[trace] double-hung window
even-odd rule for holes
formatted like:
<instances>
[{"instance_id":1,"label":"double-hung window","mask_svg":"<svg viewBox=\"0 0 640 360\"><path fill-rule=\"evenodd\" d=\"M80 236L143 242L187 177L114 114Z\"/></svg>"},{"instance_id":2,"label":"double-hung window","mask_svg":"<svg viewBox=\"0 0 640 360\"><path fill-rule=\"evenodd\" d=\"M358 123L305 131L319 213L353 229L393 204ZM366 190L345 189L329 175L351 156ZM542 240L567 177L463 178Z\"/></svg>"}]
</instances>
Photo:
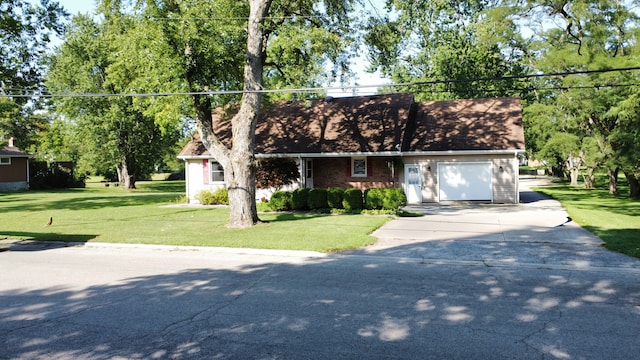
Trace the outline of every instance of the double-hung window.
<instances>
[{"instance_id":1,"label":"double-hung window","mask_svg":"<svg viewBox=\"0 0 640 360\"><path fill-rule=\"evenodd\" d=\"M209 165L210 171L210 182L213 183L217 183L224 182L224 170L221 164L215 161L210 161Z\"/></svg>"},{"instance_id":2,"label":"double-hung window","mask_svg":"<svg viewBox=\"0 0 640 360\"><path fill-rule=\"evenodd\" d=\"M351 176L354 177L366 177L367 175L367 158L365 157L352 157L351 160Z\"/></svg>"}]
</instances>

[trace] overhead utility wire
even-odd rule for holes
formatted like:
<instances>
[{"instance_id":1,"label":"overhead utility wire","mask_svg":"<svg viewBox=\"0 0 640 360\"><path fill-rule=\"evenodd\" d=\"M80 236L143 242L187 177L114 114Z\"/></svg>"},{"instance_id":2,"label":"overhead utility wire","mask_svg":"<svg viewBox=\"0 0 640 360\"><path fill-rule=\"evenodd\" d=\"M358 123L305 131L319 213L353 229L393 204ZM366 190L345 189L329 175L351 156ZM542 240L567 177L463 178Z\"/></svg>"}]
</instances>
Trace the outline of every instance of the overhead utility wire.
<instances>
[{"instance_id":1,"label":"overhead utility wire","mask_svg":"<svg viewBox=\"0 0 640 360\"><path fill-rule=\"evenodd\" d=\"M33 92L32 94L0 94L0 97L28 98L35 97L49 98L66 97L157 97L170 96L193 95L234 95L246 93L289 93L314 92L332 90L338 90L342 91L369 88L394 87L402 87L456 83L483 81L495 81L532 78L551 77L600 73L616 72L640 70L640 67L627 67L620 68L593 70L581 70L568 72L543 74L514 75L495 77L487 77L464 79L455 79L424 81L390 84L351 85L345 86L321 87L295 88L251 90L212 90L199 92L133 93L118 94L102 93L78 93L50 94ZM590 87L604 87L610 85L594 85ZM564 88L560 86L557 88Z\"/></svg>"}]
</instances>

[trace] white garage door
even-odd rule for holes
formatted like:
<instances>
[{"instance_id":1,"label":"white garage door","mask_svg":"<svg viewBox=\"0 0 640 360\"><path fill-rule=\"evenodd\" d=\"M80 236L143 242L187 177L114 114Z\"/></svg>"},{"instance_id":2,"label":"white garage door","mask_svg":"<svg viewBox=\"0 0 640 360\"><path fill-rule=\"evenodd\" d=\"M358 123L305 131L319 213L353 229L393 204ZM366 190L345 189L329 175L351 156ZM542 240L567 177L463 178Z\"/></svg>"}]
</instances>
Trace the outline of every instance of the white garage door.
<instances>
[{"instance_id":1,"label":"white garage door","mask_svg":"<svg viewBox=\"0 0 640 360\"><path fill-rule=\"evenodd\" d=\"M491 163L479 162L473 163L438 163L439 197L440 201L451 200L449 201L492 200L492 182Z\"/></svg>"}]
</instances>

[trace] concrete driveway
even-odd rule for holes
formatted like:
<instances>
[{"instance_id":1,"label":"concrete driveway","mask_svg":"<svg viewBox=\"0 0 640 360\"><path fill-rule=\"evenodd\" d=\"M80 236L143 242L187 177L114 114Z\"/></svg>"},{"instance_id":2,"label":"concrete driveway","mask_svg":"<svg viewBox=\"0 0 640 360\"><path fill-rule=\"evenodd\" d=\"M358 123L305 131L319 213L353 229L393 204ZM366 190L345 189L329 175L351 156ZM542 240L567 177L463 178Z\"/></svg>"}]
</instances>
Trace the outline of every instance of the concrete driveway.
<instances>
[{"instance_id":1,"label":"concrete driveway","mask_svg":"<svg viewBox=\"0 0 640 360\"><path fill-rule=\"evenodd\" d=\"M394 220L376 233L385 238L372 247L338 254L257 250L94 244L71 246L63 244L4 244L0 252L0 359L454 359L633 359L640 353L640 293L638 260L603 250L598 240L570 222L556 203L545 200L514 206L425 208L426 217Z\"/></svg>"},{"instance_id":2,"label":"concrete driveway","mask_svg":"<svg viewBox=\"0 0 640 360\"><path fill-rule=\"evenodd\" d=\"M421 217L398 218L386 224L372 234L380 239L374 245L348 253L352 254L386 256L405 258L417 258L429 262L480 262L489 266L516 264L523 266L541 266L563 268L625 268L640 269L640 260L603 249L602 240L582 228L571 220L559 202L532 191L531 187L548 185L549 181L545 178L528 177L521 179L521 204L515 205L476 204L456 205L430 205L408 206L407 210L425 215Z\"/></svg>"}]
</instances>

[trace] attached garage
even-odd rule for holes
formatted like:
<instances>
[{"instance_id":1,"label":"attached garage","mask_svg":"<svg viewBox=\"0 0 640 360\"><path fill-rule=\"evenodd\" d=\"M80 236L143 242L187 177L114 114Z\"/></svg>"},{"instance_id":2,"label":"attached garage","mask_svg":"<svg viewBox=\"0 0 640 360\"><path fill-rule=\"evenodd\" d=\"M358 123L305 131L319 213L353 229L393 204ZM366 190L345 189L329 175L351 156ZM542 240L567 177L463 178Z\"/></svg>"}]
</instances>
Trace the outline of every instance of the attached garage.
<instances>
[{"instance_id":1,"label":"attached garage","mask_svg":"<svg viewBox=\"0 0 640 360\"><path fill-rule=\"evenodd\" d=\"M406 168L420 169L420 178L417 185L413 185L405 172L401 181L407 195L418 192L418 196L411 197L411 203L434 203L452 201L476 201L502 204L519 202L518 166L518 158L525 150L521 102L516 98L483 99L422 102L415 104L415 125L410 143L403 145L403 162Z\"/></svg>"},{"instance_id":2,"label":"attached garage","mask_svg":"<svg viewBox=\"0 0 640 360\"><path fill-rule=\"evenodd\" d=\"M439 201L493 201L492 180L492 164L489 162L467 162L465 163L438 163L438 167Z\"/></svg>"}]
</instances>

